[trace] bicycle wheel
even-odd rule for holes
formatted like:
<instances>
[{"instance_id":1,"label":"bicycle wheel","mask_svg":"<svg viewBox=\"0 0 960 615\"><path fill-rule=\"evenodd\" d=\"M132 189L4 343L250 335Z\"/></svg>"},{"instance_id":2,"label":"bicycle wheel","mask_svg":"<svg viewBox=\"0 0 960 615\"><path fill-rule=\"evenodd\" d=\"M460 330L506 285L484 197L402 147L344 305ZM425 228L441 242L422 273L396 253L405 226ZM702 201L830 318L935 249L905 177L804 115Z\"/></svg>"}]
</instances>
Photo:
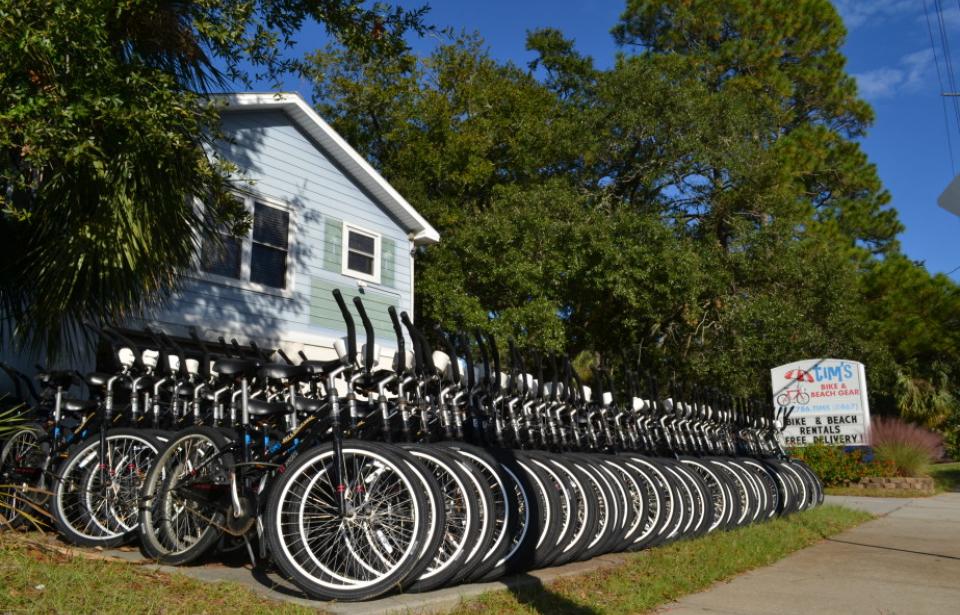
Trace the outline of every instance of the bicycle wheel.
<instances>
[{"instance_id":1,"label":"bicycle wheel","mask_svg":"<svg viewBox=\"0 0 960 615\"><path fill-rule=\"evenodd\" d=\"M573 502L570 518L570 527L565 536L561 538L560 547L560 552L554 560L551 565L561 565L577 559L589 540L596 532L598 518L597 503L592 497L588 484L589 480L577 466L559 455L550 455L547 460L565 482L567 490Z\"/></svg>"},{"instance_id":2,"label":"bicycle wheel","mask_svg":"<svg viewBox=\"0 0 960 615\"><path fill-rule=\"evenodd\" d=\"M409 452L431 471L439 486L445 509L441 543L427 556L428 566L405 590L412 592L428 591L443 586L456 575L460 567L464 565L472 545L480 538L480 523L477 498L466 471L448 454L435 448L417 444L404 444L400 446Z\"/></svg>"},{"instance_id":3,"label":"bicycle wheel","mask_svg":"<svg viewBox=\"0 0 960 615\"><path fill-rule=\"evenodd\" d=\"M447 442L437 444L454 453L468 464L481 484L483 492L490 495L491 505L487 510L490 514L484 518L490 523L492 532L489 542L485 544L477 555L477 561L469 573L457 578L462 581L477 581L485 579L487 574L500 563L512 544L511 537L521 522L518 518L521 511L513 483L496 459L485 449L460 443Z\"/></svg>"},{"instance_id":4,"label":"bicycle wheel","mask_svg":"<svg viewBox=\"0 0 960 615\"><path fill-rule=\"evenodd\" d=\"M706 528L706 533L715 531L721 522L728 504L726 500L726 492L721 484L721 479L716 475L716 471L701 460L693 457L682 457L681 461L687 467L693 470L703 482L706 488L706 512L708 516Z\"/></svg>"},{"instance_id":5,"label":"bicycle wheel","mask_svg":"<svg viewBox=\"0 0 960 615\"><path fill-rule=\"evenodd\" d=\"M171 439L160 453L143 483L143 506L140 514L139 533L141 548L146 556L166 564L181 565L195 560L210 550L221 536L231 504L229 476L234 464L232 453L226 452L231 443L224 431L208 427L184 429Z\"/></svg>"},{"instance_id":6,"label":"bicycle wheel","mask_svg":"<svg viewBox=\"0 0 960 615\"><path fill-rule=\"evenodd\" d=\"M470 491L477 505L478 517L478 529L476 541L471 542L462 566L447 583L454 584L473 578L475 570L478 577L485 564L485 558L493 552L498 535L503 535L500 531L502 526L503 516L501 511L505 511L505 492L500 491L497 477L488 475L487 470L480 464L474 462L470 457L447 450L468 479Z\"/></svg>"},{"instance_id":7,"label":"bicycle wheel","mask_svg":"<svg viewBox=\"0 0 960 615\"><path fill-rule=\"evenodd\" d=\"M446 524L446 508L439 482L434 473L422 460L402 447L392 447L392 453L405 460L409 468L419 482L426 502L424 522L427 526L426 537L422 544L421 550L416 562L400 585L405 591L409 585L415 582L430 566L444 539ZM379 552L384 544L380 541L372 541L371 547Z\"/></svg>"},{"instance_id":8,"label":"bicycle wheel","mask_svg":"<svg viewBox=\"0 0 960 615\"><path fill-rule=\"evenodd\" d=\"M51 510L56 528L64 539L76 545L110 547L128 543L134 539L137 525L139 498L143 480L156 457L159 444L155 439L136 430L122 429L110 429L106 435L106 447L102 452L100 438L92 438L75 445L58 469L53 484Z\"/></svg>"},{"instance_id":9,"label":"bicycle wheel","mask_svg":"<svg viewBox=\"0 0 960 615\"><path fill-rule=\"evenodd\" d=\"M267 500L264 533L274 562L282 573L313 598L352 601L372 599L390 590L407 577L419 559L423 543L427 536L426 503L419 480L392 447L371 442L345 441L342 446L343 460L338 470L332 445L325 445L305 451L275 481ZM338 493L342 493L345 509L340 511Z\"/></svg>"},{"instance_id":10,"label":"bicycle wheel","mask_svg":"<svg viewBox=\"0 0 960 615\"><path fill-rule=\"evenodd\" d=\"M45 470L49 452L49 447L44 430L38 425L26 425L9 436L0 450L0 527L16 528L28 523L43 523L46 519L46 506L50 496L46 493L47 480Z\"/></svg>"}]
</instances>

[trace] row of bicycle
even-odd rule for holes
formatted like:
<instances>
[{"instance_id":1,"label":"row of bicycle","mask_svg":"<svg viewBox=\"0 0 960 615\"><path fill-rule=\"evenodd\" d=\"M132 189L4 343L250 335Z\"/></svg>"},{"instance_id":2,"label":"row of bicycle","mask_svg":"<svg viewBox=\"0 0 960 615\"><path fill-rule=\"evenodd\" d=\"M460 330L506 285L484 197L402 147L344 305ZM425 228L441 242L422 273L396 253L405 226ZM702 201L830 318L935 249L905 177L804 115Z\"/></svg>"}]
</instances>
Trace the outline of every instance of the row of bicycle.
<instances>
[{"instance_id":1,"label":"row of bicycle","mask_svg":"<svg viewBox=\"0 0 960 615\"><path fill-rule=\"evenodd\" d=\"M776 440L783 416L759 405L703 389L661 393L652 380L641 393L638 375L629 369L595 371L588 388L566 358L521 351L510 342L505 366L493 335L434 332L437 351L405 315L390 311L396 350L389 366L382 363L374 329L359 297L353 301L367 338L358 353L354 317L341 295L335 291L348 334L335 344L339 356L331 361L295 360L249 345L206 342L197 334L190 350L158 331L147 332L152 344L137 344L116 328L97 330L116 360L115 370L83 375L91 396L71 396L81 379L73 372L43 372L40 393L21 374L6 368L31 399L28 423L8 438L0 454L0 512L12 526L48 515L64 539L79 545L108 547L138 541L145 555L165 563L184 564L228 550L244 549L255 563L270 562L312 598L362 601L395 590L418 591L658 544L776 517L815 506L823 499L820 481L805 465L787 459Z\"/></svg>"}]
</instances>

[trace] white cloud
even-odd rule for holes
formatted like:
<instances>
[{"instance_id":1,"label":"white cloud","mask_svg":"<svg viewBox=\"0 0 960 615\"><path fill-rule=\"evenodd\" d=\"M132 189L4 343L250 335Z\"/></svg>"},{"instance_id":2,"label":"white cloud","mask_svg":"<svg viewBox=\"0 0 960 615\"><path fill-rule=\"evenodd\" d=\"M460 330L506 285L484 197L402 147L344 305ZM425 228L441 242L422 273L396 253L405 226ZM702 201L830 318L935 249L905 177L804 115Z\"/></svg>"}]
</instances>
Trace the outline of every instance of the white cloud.
<instances>
[{"instance_id":1,"label":"white cloud","mask_svg":"<svg viewBox=\"0 0 960 615\"><path fill-rule=\"evenodd\" d=\"M903 82L904 74L902 70L894 68L880 68L853 75L857 82L859 91L865 98L872 99L883 98L893 96L896 91L898 86Z\"/></svg>"},{"instance_id":2,"label":"white cloud","mask_svg":"<svg viewBox=\"0 0 960 615\"><path fill-rule=\"evenodd\" d=\"M905 73L903 87L909 90L916 91L931 83L935 68L933 63L934 57L931 49L923 49L903 56L900 61L900 66L904 68Z\"/></svg>"},{"instance_id":3,"label":"white cloud","mask_svg":"<svg viewBox=\"0 0 960 615\"><path fill-rule=\"evenodd\" d=\"M853 75L857 81L859 91L865 98L874 100L891 97L901 93L907 93L916 92L926 88L933 88L935 71L933 52L929 49L924 49L902 56L896 66L879 68Z\"/></svg>"},{"instance_id":4,"label":"white cloud","mask_svg":"<svg viewBox=\"0 0 960 615\"><path fill-rule=\"evenodd\" d=\"M848 29L854 29L872 21L876 21L898 16L922 9L922 0L834 0L834 4L841 16Z\"/></svg>"}]
</instances>

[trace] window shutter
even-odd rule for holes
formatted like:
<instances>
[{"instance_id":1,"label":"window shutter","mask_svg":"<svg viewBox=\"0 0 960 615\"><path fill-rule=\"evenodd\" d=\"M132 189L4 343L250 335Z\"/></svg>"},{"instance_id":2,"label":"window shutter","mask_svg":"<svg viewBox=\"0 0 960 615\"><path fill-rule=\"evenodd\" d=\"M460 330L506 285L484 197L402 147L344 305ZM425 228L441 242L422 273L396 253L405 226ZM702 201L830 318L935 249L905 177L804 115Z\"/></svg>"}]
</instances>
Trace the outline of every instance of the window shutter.
<instances>
[{"instance_id":1,"label":"window shutter","mask_svg":"<svg viewBox=\"0 0 960 615\"><path fill-rule=\"evenodd\" d=\"M396 242L392 239L384 237L381 240L381 284L393 288L395 287L396 249Z\"/></svg>"},{"instance_id":2,"label":"window shutter","mask_svg":"<svg viewBox=\"0 0 960 615\"><path fill-rule=\"evenodd\" d=\"M331 218L325 218L324 241L323 268L328 271L341 273L342 246L342 221Z\"/></svg>"},{"instance_id":3,"label":"window shutter","mask_svg":"<svg viewBox=\"0 0 960 615\"><path fill-rule=\"evenodd\" d=\"M289 212L257 202L255 208L251 250L250 281L281 289L286 287L289 223Z\"/></svg>"}]
</instances>

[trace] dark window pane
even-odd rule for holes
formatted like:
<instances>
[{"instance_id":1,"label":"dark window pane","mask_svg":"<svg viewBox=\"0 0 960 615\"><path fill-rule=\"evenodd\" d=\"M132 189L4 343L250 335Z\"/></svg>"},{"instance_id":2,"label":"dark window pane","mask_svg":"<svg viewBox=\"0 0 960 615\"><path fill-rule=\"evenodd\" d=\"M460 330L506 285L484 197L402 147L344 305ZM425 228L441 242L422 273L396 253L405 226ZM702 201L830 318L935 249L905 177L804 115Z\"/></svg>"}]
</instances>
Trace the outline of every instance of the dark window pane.
<instances>
[{"instance_id":1,"label":"dark window pane","mask_svg":"<svg viewBox=\"0 0 960 615\"><path fill-rule=\"evenodd\" d=\"M348 269L369 275L373 275L374 271L374 258L352 251L348 251Z\"/></svg>"},{"instance_id":2,"label":"dark window pane","mask_svg":"<svg viewBox=\"0 0 960 615\"><path fill-rule=\"evenodd\" d=\"M256 203L253 228L253 241L268 244L285 250L288 246L288 235L289 213L283 210L267 206L261 203Z\"/></svg>"},{"instance_id":3,"label":"dark window pane","mask_svg":"<svg viewBox=\"0 0 960 615\"><path fill-rule=\"evenodd\" d=\"M375 252L375 239L372 237L351 231L350 230L348 247L353 250L357 250L373 256Z\"/></svg>"},{"instance_id":4,"label":"dark window pane","mask_svg":"<svg viewBox=\"0 0 960 615\"><path fill-rule=\"evenodd\" d=\"M251 251L250 281L256 283L277 288L285 288L287 251L260 244L254 242Z\"/></svg>"},{"instance_id":5,"label":"dark window pane","mask_svg":"<svg viewBox=\"0 0 960 615\"><path fill-rule=\"evenodd\" d=\"M241 242L239 238L227 236L222 237L223 245L217 245L214 241L208 240L204 242L201 253L201 267L203 271L222 276L239 279L241 270Z\"/></svg>"}]
</instances>

